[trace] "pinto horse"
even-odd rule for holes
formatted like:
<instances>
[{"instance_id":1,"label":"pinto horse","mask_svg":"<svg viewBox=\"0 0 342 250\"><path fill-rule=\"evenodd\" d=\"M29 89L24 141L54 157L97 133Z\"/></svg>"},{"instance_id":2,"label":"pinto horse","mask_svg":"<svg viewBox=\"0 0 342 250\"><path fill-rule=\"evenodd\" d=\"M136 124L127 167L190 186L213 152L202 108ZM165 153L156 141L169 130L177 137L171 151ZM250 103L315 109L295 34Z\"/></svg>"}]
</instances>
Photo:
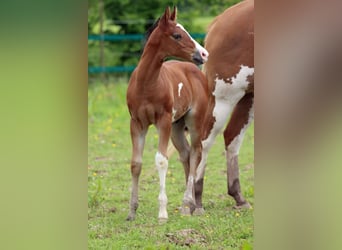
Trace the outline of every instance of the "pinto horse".
<instances>
[{"instance_id":1,"label":"pinto horse","mask_svg":"<svg viewBox=\"0 0 342 250\"><path fill-rule=\"evenodd\" d=\"M211 55L208 60L204 65L204 71L208 80L208 84L209 92L213 94L209 98L208 110L205 121L206 124L202 144L203 147L201 161L196 172L196 203L198 211L203 212L202 203L203 180L208 152L212 145L216 137L222 130L225 124L227 125L224 131L224 137L226 153L227 171L227 182L228 194L234 198L236 203L235 208L246 207L251 207L241 193L239 177L238 156L241 144L246 130L251 123L254 117L253 105L254 93L254 0L245 0L227 9L220 15L216 17L209 27L205 40L205 47ZM230 114L231 115L228 125L227 122Z\"/></svg>"},{"instance_id":2,"label":"pinto horse","mask_svg":"<svg viewBox=\"0 0 342 250\"><path fill-rule=\"evenodd\" d=\"M183 200L183 213L189 214L195 205L195 190L194 185L196 170L201 158L201 143L203 120L206 112L208 95L207 81L203 73L194 63L201 64L208 60L208 52L194 40L182 26L176 22L176 7L171 14L168 7L149 37L140 60L130 79L127 94L127 104L131 118L130 123L130 131L132 142L132 153L131 164L132 186L130 205L130 210L127 220L134 220L138 206L138 184L142 166L142 157L146 135L150 125L155 125L159 135L158 151L155 156L155 164L158 171L160 180L159 205L159 221L167 220L167 197L165 187L165 182L168 165L167 148L170 137L180 155L180 159L183 164L187 185ZM191 145L190 147L183 133L186 126L191 137ZM170 56L182 59L189 62L171 61L163 62Z\"/></svg>"}]
</instances>

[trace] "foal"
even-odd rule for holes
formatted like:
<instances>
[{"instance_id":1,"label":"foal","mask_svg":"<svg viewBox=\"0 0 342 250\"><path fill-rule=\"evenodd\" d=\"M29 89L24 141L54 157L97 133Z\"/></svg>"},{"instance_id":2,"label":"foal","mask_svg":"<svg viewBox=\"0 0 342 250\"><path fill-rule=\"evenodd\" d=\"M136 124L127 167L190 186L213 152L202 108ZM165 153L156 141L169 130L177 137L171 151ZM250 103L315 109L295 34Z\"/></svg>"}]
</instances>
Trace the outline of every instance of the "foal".
<instances>
[{"instance_id":1,"label":"foal","mask_svg":"<svg viewBox=\"0 0 342 250\"><path fill-rule=\"evenodd\" d=\"M209 91L213 94L209 98L208 111L207 115L203 141L202 142L203 148L201 161L197 169L196 182L196 205L199 212L203 212L202 203L203 179L208 152L212 145L218 133L220 133L227 122L229 115L232 114L229 122L224 131L224 138L226 151L227 169L227 182L228 194L235 198L237 208L242 207L250 207L249 203L244 199L240 189L238 159L239 150L246 130L254 118L253 106L254 92L254 0L246 0L229 8L220 15L214 19L209 28L205 41L205 48L209 51L210 56L207 62L204 66L204 71L207 77Z\"/></svg>"},{"instance_id":2,"label":"foal","mask_svg":"<svg viewBox=\"0 0 342 250\"><path fill-rule=\"evenodd\" d=\"M167 204L167 199L165 187L165 181L168 165L167 148L170 137L180 154L180 159L183 164L187 185L183 200L183 213L190 214L195 207L194 190L194 184L196 169L201 157L201 140L203 120L203 115L206 111L207 105L207 80L197 66L190 62L201 64L208 60L208 52L189 36L188 32L180 25L176 23L176 7L172 12L167 8L147 41L141 58L130 79L127 94L127 103L131 118L130 127L132 143L132 155L131 164L132 186L130 210L127 220L134 220L138 204L138 183L142 165L142 157L146 134L150 125L155 125L159 135L158 151L155 156L155 163L159 173L160 182L159 205L159 221L167 220L168 216L166 208ZM170 56L180 58L189 62L168 61L164 62L165 58ZM186 126L191 136L191 148L183 133Z\"/></svg>"}]
</instances>

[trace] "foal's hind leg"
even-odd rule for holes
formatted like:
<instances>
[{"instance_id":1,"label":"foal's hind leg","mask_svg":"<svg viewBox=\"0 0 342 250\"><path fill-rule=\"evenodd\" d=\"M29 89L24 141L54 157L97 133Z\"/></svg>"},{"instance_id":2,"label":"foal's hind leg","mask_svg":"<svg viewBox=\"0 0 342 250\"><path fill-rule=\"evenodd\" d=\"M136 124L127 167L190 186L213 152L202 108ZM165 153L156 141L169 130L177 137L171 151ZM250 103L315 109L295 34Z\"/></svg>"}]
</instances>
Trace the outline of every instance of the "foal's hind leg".
<instances>
[{"instance_id":1,"label":"foal's hind leg","mask_svg":"<svg viewBox=\"0 0 342 250\"><path fill-rule=\"evenodd\" d=\"M236 202L235 208L242 208L244 207L249 208L250 206L243 196L240 189L239 173L238 156L241 145L246 131L248 127L252 121L254 116L253 109L253 94L247 94L242 98L236 106L229 122L224 132L224 136L226 149L227 169L227 180L228 194L234 198Z\"/></svg>"},{"instance_id":2,"label":"foal's hind leg","mask_svg":"<svg viewBox=\"0 0 342 250\"><path fill-rule=\"evenodd\" d=\"M172 142L179 154L180 160L183 165L185 176L185 178L186 184L188 179L190 166L189 167L190 157L190 147L187 140L184 132L185 128L184 119L180 119L172 124L172 131L171 136Z\"/></svg>"},{"instance_id":3,"label":"foal's hind leg","mask_svg":"<svg viewBox=\"0 0 342 250\"><path fill-rule=\"evenodd\" d=\"M138 207L138 184L142 166L142 156L145 140L147 129L143 129L137 121L131 119L130 127L131 131L132 147L131 170L132 180L132 187L130 205L130 211L127 220L135 220L136 211Z\"/></svg>"},{"instance_id":4,"label":"foal's hind leg","mask_svg":"<svg viewBox=\"0 0 342 250\"><path fill-rule=\"evenodd\" d=\"M180 160L182 162L185 174L186 185L186 189L183 200L183 204L180 212L184 215L191 215L195 205L192 192L192 186L193 178L189 178L190 170L190 147L185 135L184 130L185 128L184 117L173 124L172 129L172 141L178 152L179 152Z\"/></svg>"},{"instance_id":5,"label":"foal's hind leg","mask_svg":"<svg viewBox=\"0 0 342 250\"><path fill-rule=\"evenodd\" d=\"M195 186L196 170L201 158L201 154L202 146L201 139L202 125L201 114L198 112L191 112L186 115L185 119L186 125L189 131L190 135L191 142L189 164L189 174L188 174L186 190L184 194L182 210L182 214L188 215L192 214L196 208L195 191Z\"/></svg>"}]
</instances>

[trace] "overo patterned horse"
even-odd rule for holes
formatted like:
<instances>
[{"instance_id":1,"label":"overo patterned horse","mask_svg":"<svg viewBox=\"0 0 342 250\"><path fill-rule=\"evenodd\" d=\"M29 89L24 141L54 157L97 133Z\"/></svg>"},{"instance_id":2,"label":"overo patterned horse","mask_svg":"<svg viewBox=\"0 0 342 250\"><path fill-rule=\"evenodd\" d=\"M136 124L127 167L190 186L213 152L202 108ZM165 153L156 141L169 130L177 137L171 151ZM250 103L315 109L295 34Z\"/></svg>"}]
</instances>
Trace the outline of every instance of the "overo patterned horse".
<instances>
[{"instance_id":1,"label":"overo patterned horse","mask_svg":"<svg viewBox=\"0 0 342 250\"><path fill-rule=\"evenodd\" d=\"M201 141L203 121L207 106L208 96L207 81L204 75L193 62L199 64L204 63L208 58L208 52L194 40L190 36L186 30L181 25L176 23L176 8L171 12L168 7L149 37L137 67L130 78L127 94L127 104L131 116L130 125L132 144L132 155L131 164L132 186L130 205L130 210L127 220L134 220L138 206L138 183L142 165L142 157L146 134L150 125L155 125L159 135L158 151L155 156L155 163L160 177L159 210L159 221L167 220L168 216L167 209L167 197L165 187L165 181L168 167L167 150L168 142L171 136L172 141L180 154L180 159L183 164L186 177L187 185L183 200L183 213L190 214L190 210L195 207L194 185L196 170L201 158ZM165 58L171 56L179 58L190 62L169 61L164 62ZM184 134L185 126L191 135L191 146L189 146Z\"/></svg>"},{"instance_id":2,"label":"overo patterned horse","mask_svg":"<svg viewBox=\"0 0 342 250\"><path fill-rule=\"evenodd\" d=\"M201 161L197 169L196 184L196 202L198 211L203 212L202 203L203 180L208 152L217 136L222 130L227 123L224 133L227 167L227 182L228 194L235 199L237 208L250 206L243 196L240 189L238 158L240 147L246 130L251 123L254 117L253 105L254 93L254 0L245 0L227 9L220 15L216 17L209 27L207 35L205 39L205 47L211 55L208 60L204 65L204 71L208 80L208 84L209 92L213 94L209 99L208 111L206 119L206 129L202 143L203 148ZM231 115L228 125L227 122L230 114Z\"/></svg>"}]
</instances>

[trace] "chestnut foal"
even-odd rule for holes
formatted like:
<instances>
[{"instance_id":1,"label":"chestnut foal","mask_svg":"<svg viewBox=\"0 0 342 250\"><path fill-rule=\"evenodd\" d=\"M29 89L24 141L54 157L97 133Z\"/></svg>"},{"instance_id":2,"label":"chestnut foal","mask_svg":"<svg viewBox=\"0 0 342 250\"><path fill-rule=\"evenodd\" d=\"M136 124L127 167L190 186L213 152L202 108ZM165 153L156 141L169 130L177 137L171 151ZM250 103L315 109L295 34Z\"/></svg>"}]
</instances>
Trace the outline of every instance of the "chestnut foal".
<instances>
[{"instance_id":1,"label":"chestnut foal","mask_svg":"<svg viewBox=\"0 0 342 250\"><path fill-rule=\"evenodd\" d=\"M245 207L249 208L250 206L243 196L240 189L238 158L240 147L246 130L251 123L254 117L253 107L254 91L254 0L245 0L227 9L220 15L216 17L209 27L207 35L205 39L205 47L211 55L208 60L204 65L204 71L208 80L208 84L209 92L213 94L209 98L208 110L205 125L204 137L202 143L203 148L201 161L197 169L196 182L196 209L199 213L203 213L202 202L203 180L208 152L217 136L226 124L230 114L231 116L229 122L224 131L224 137L226 153L227 167L227 182L228 194L234 198L236 203L236 208Z\"/></svg>"},{"instance_id":2,"label":"chestnut foal","mask_svg":"<svg viewBox=\"0 0 342 250\"><path fill-rule=\"evenodd\" d=\"M190 36L183 26L176 23L176 7L172 12L167 8L149 38L137 67L131 76L127 92L127 103L131 118L130 125L132 144L131 172L132 178L132 188L130 204L130 210L127 220L134 220L138 206L138 183L142 165L142 157L146 134L150 125L155 125L159 135L158 151L155 156L155 163L160 177L159 208L159 220L164 221L168 219L167 206L167 197L165 187L165 181L168 167L167 148L170 137L180 155L180 159L183 164L187 184L183 200L182 212L189 215L195 208L194 185L196 170L201 158L201 151L202 147L201 140L203 121L207 106L207 100L208 96L207 81L204 75L194 63L201 64L208 60L208 52L194 40ZM186 126L191 136L191 145L190 147L183 133ZM169 61L164 62L165 58L171 56L179 58L190 62Z\"/></svg>"}]
</instances>

